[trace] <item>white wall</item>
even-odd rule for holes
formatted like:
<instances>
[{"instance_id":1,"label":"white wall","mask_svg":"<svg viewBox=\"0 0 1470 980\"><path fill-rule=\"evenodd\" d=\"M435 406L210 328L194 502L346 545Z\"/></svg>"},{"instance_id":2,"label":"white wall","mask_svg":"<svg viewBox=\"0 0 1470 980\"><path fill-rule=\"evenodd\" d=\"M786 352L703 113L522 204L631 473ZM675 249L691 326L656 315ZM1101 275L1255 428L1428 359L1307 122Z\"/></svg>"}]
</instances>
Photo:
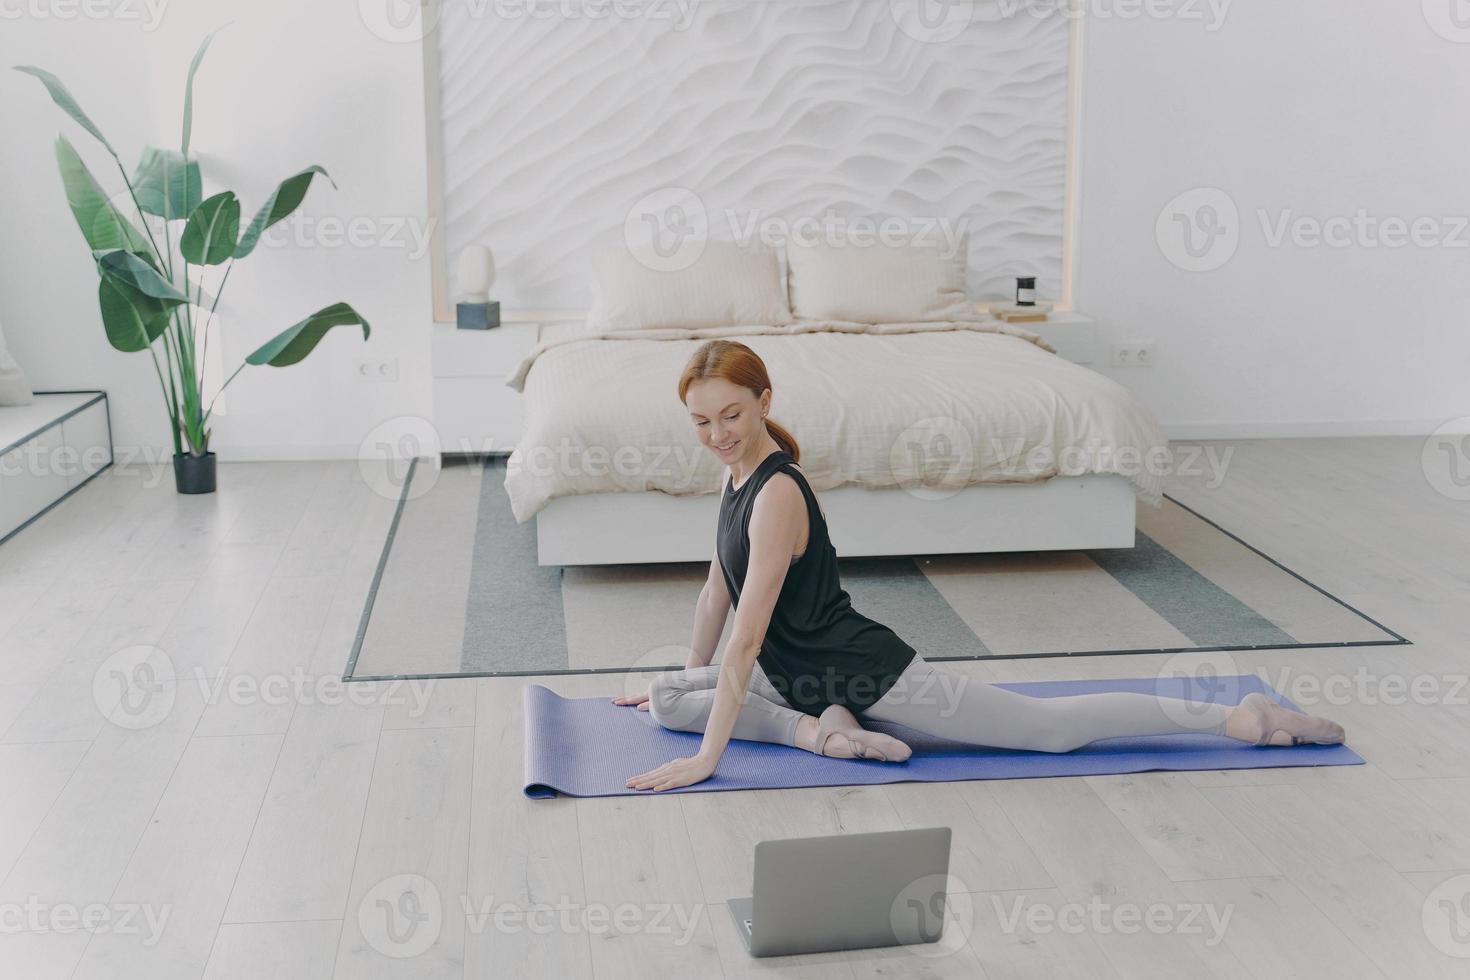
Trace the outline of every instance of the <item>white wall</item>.
<instances>
[{"instance_id":1,"label":"white wall","mask_svg":"<svg viewBox=\"0 0 1470 980\"><path fill-rule=\"evenodd\" d=\"M95 302L96 275L65 202L51 147L57 132L66 133L108 190L122 190L121 179L103 150L54 106L36 80L8 70L15 63L35 64L57 73L132 167L144 142L177 147L184 76L193 51L208 31L230 22L215 40L196 81L193 147L202 159L206 194L232 188L251 214L278 181L311 163L324 165L338 186L315 182L300 213L313 222L279 228L284 245L264 246L235 266L223 295L231 313L211 343L222 342L227 373L259 344L308 314L335 301L350 301L374 326L367 345L356 328L338 327L305 362L288 368L248 367L229 387L211 445L226 458L352 455L375 423L400 414L430 414L428 335L431 315L428 255L416 259L400 221L422 231L427 223L422 67L418 44L387 42L365 28L355 4L304 4L270 0L246 5L212 1L168 5L154 30L135 20L27 16L0 22L0 211L0 318L16 355L38 388L101 387L109 390L116 445L159 453L171 445L161 394L148 356L115 352L105 340ZM398 358L400 382L359 382L352 371L358 357ZM358 230L358 245L339 244L319 231L328 217Z\"/></svg>"},{"instance_id":2,"label":"white wall","mask_svg":"<svg viewBox=\"0 0 1470 980\"><path fill-rule=\"evenodd\" d=\"M1257 208L1277 222L1284 209L1321 220L1334 216L1470 216L1470 127L1466 123L1466 97L1470 90L1470 43L1452 43L1432 31L1417 2L1344 4L1323 0L1271 3L1237 0L1213 33L1199 21L1091 16L1086 23L1077 307L1101 319L1111 339L1155 341L1155 367L1108 370L1140 395L1176 437L1424 432L1470 411L1470 228L1459 231L1460 248L1271 247L1260 227ZM1168 262L1155 239L1155 219L1176 194L1201 186L1225 189L1240 209L1240 241L1234 257L1214 272L1187 272Z\"/></svg>"},{"instance_id":3,"label":"white wall","mask_svg":"<svg viewBox=\"0 0 1470 980\"><path fill-rule=\"evenodd\" d=\"M1137 391L1176 437L1422 431L1470 413L1469 249L1268 246L1256 209L1326 218L1364 210L1376 217L1470 216L1464 95L1470 88L1470 47L1437 37L1415 3L1344 5L1320 1L1231 3L1217 31L1199 20L1122 18L1127 0L1093 0L1086 35L1076 305L1100 319L1109 339L1154 341L1156 367L1108 371ZM109 187L103 158L30 79L7 68L31 62L57 71L132 163L144 141L174 146L186 62L202 35L226 21L196 86L196 141L211 189L230 185L252 209L278 180L310 162L325 165L341 187L314 186L304 213L376 222L383 237L399 219L427 221L420 47L381 40L358 18L358 4L198 1L169 5L157 31L119 20L5 19L0 32L0 313L13 349L39 387L106 387L111 395L117 443L160 451L169 443L160 397L147 357L114 352L105 342L95 309L95 275L65 204L50 147L56 132L67 132ZM429 413L428 328L431 320L428 260L390 243L378 247L265 247L238 266L226 293L233 311L224 340L230 365L269 336L330 301L352 301L375 325L369 345L341 329L306 362L288 369L250 368L233 384L214 444L228 457L350 455L373 424L395 415ZM1226 189L1241 214L1239 250L1215 272L1186 272L1169 263L1155 238L1155 219L1174 195L1202 185ZM398 358L402 380L394 384L355 381L352 361L367 355Z\"/></svg>"}]
</instances>

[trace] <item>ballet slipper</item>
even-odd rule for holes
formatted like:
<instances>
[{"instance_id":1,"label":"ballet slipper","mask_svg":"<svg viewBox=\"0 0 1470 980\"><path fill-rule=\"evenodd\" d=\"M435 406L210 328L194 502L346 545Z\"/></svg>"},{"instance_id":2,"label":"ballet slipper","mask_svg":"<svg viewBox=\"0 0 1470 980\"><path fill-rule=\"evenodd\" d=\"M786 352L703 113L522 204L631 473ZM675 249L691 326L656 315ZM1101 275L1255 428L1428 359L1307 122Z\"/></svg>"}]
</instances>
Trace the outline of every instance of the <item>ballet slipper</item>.
<instances>
[{"instance_id":1,"label":"ballet slipper","mask_svg":"<svg viewBox=\"0 0 1470 980\"><path fill-rule=\"evenodd\" d=\"M849 709L844 706L834 704L825 709L819 718L819 725L815 742L817 754L831 757L825 750L829 736L838 735L846 738L852 757L877 761L903 762L912 755L909 746L892 736L863 729Z\"/></svg>"},{"instance_id":2,"label":"ballet slipper","mask_svg":"<svg viewBox=\"0 0 1470 980\"><path fill-rule=\"evenodd\" d=\"M1290 709L1274 701L1261 692L1250 693L1240 702L1239 707L1255 716L1261 727L1261 733L1254 744L1267 745L1336 744L1344 741L1345 731L1341 725L1328 719L1311 715ZM1291 741L1287 743L1272 741L1280 733L1290 737Z\"/></svg>"}]
</instances>

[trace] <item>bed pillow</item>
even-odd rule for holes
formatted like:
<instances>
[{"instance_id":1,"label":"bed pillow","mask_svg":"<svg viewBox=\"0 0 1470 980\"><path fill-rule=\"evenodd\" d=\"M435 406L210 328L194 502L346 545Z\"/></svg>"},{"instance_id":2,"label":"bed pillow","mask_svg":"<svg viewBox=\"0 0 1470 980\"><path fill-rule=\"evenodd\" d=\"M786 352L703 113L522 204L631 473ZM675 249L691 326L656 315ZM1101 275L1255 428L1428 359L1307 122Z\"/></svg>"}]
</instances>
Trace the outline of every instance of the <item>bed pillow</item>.
<instances>
[{"instance_id":1,"label":"bed pillow","mask_svg":"<svg viewBox=\"0 0 1470 980\"><path fill-rule=\"evenodd\" d=\"M861 323L897 323L943 321L973 321L981 318L967 295L968 236L962 234L954 246L942 241L928 244L889 245L876 243L866 245L789 241L787 247L791 310L796 319L849 321Z\"/></svg>"},{"instance_id":2,"label":"bed pillow","mask_svg":"<svg viewBox=\"0 0 1470 980\"><path fill-rule=\"evenodd\" d=\"M749 249L730 243L710 241L689 267L671 271L654 270L643 264L626 248L611 249L595 260L594 304L588 318L588 330L619 330L788 324L792 318L775 253L764 249Z\"/></svg>"},{"instance_id":3,"label":"bed pillow","mask_svg":"<svg viewBox=\"0 0 1470 980\"><path fill-rule=\"evenodd\" d=\"M21 368L9 353L5 343L3 328L0 328L0 406L17 406L30 404L33 400L33 392Z\"/></svg>"}]
</instances>

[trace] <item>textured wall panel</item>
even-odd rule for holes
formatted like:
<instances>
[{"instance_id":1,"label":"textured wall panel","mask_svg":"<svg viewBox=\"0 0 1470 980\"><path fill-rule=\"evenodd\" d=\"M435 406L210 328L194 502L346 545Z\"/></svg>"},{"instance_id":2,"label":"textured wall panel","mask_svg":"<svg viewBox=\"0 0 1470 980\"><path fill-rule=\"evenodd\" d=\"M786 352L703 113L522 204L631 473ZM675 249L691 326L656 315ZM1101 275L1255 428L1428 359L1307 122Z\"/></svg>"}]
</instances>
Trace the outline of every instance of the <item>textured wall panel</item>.
<instances>
[{"instance_id":1,"label":"textured wall panel","mask_svg":"<svg viewBox=\"0 0 1470 980\"><path fill-rule=\"evenodd\" d=\"M691 216L665 207L670 188L688 188L710 237L741 240L755 230L775 241L800 218L902 217L911 233L941 240L944 229L969 231L970 292L977 298L1009 298L1015 274L1038 274L1043 296L1061 293L1068 75L1068 20L1039 3L956 0L948 9L925 0L766 0L650 3L636 16L607 15L619 7L507 0L446 0L439 22L446 244L450 263L469 242L491 246L499 269L495 295L510 308L586 309L590 302L590 258L601 247L623 241L629 215L653 201L661 218Z\"/></svg>"}]
</instances>

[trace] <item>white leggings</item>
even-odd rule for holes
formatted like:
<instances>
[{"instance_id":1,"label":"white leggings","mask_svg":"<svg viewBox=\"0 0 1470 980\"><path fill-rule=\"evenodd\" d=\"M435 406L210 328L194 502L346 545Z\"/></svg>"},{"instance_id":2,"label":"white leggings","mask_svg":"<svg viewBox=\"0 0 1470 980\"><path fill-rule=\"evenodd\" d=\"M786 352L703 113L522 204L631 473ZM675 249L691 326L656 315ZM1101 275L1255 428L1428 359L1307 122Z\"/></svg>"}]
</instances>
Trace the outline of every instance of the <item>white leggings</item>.
<instances>
[{"instance_id":1,"label":"white leggings","mask_svg":"<svg viewBox=\"0 0 1470 980\"><path fill-rule=\"evenodd\" d=\"M935 667L917 655L887 693L858 717L897 724L948 740L1005 749L1066 752L1102 738L1187 733L1223 733L1227 706L1128 692L1104 692L1045 698L1028 696ZM703 732L711 712L720 664L659 674L650 685L650 713L661 726L676 730ZM803 714L781 698L757 662L732 734L734 738L794 745L797 726Z\"/></svg>"}]
</instances>

